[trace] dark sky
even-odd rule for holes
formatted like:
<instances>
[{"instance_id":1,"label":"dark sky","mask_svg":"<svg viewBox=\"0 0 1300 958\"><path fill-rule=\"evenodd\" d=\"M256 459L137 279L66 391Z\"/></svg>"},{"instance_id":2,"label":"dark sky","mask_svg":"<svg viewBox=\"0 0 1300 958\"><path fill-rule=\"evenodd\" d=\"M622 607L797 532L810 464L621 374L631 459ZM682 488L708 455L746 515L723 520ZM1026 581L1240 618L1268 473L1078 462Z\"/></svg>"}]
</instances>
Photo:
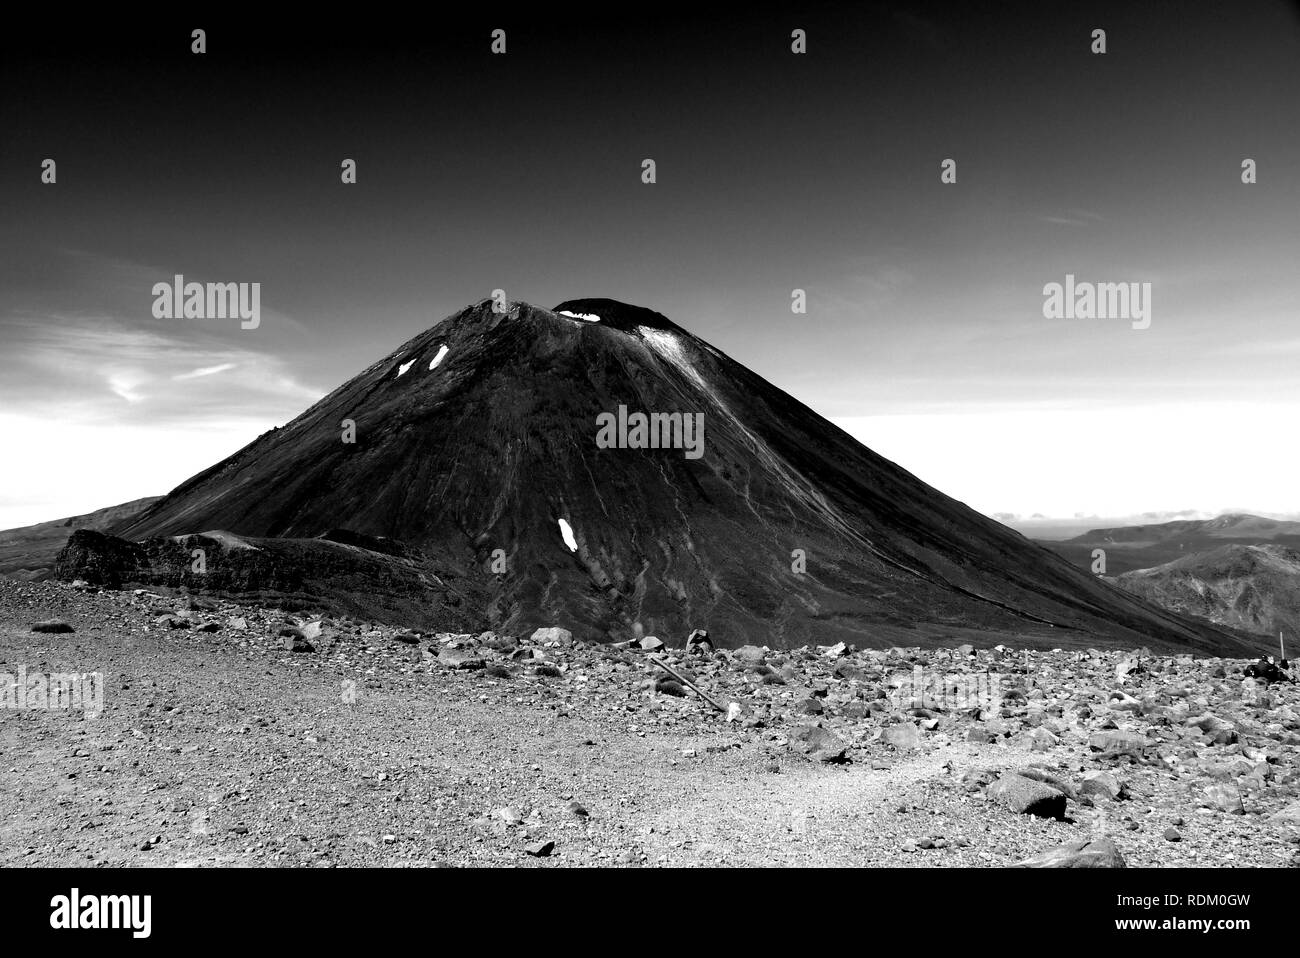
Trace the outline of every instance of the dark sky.
<instances>
[{"instance_id":1,"label":"dark sky","mask_svg":"<svg viewBox=\"0 0 1300 958\"><path fill-rule=\"evenodd\" d=\"M166 489L279 423L410 336L495 289L537 305L603 295L659 309L930 482L986 512L1113 515L1175 510L1300 512L1293 480L1300 335L1300 14L1291 2L1036 3L618 6L596 19L484 5L469 14L367 23L365 9L280 23L266 17L47 18L7 30L0 42L0 356L0 423L40 467L4 467L0 527L80 511ZM178 272L193 280L262 283L263 326L153 319L151 285ZM1088 281L1152 283L1152 324L1043 318L1043 286L1070 273ZM119 465L91 487L69 475L72 448L116 449ZM358 161L358 184L339 183L342 158ZM507 55L488 53L494 27L507 29ZM208 53L189 53L193 27L207 29ZM791 54L790 31L808 30L808 54ZM40 184L40 161L58 161L57 185ZM808 314L790 314L794 287L808 290ZM940 184L940 162L957 159L958 183ZM1240 183L1244 157L1258 161L1258 184ZM1107 54L1090 53L1090 32L1107 30ZM658 183L641 183L641 159L656 160Z\"/></svg>"}]
</instances>

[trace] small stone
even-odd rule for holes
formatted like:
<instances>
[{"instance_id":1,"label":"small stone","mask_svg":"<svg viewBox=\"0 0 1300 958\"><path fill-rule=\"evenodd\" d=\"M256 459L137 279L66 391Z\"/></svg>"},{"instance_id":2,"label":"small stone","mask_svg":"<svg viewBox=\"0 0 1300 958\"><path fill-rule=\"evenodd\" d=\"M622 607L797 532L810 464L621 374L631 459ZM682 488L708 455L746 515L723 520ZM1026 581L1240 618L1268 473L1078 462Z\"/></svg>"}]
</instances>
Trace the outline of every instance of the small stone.
<instances>
[{"instance_id":1,"label":"small stone","mask_svg":"<svg viewBox=\"0 0 1300 958\"><path fill-rule=\"evenodd\" d=\"M1182 840L1182 837L1178 830L1173 827L1168 827L1164 833L1164 837L1167 841L1174 842L1178 842Z\"/></svg>"},{"instance_id":2,"label":"small stone","mask_svg":"<svg viewBox=\"0 0 1300 958\"><path fill-rule=\"evenodd\" d=\"M498 819L504 822L508 825L515 826L522 824L525 818L518 811L511 807L507 806L495 809L492 814L494 818Z\"/></svg>"},{"instance_id":3,"label":"small stone","mask_svg":"<svg viewBox=\"0 0 1300 958\"><path fill-rule=\"evenodd\" d=\"M544 841L526 846L525 850L527 854L533 857L549 857L555 848L555 841Z\"/></svg>"}]
</instances>

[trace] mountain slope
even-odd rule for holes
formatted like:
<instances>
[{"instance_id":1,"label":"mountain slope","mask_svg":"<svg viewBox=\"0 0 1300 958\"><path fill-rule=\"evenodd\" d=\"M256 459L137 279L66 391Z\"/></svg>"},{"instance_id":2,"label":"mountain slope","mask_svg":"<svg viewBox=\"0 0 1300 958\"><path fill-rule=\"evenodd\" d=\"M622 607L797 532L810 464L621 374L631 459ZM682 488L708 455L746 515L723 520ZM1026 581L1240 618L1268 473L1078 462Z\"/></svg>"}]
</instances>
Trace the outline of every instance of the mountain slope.
<instances>
[{"instance_id":1,"label":"mountain slope","mask_svg":"<svg viewBox=\"0 0 1300 958\"><path fill-rule=\"evenodd\" d=\"M1115 578L1121 587L1158 605L1179 613L1201 617L1216 624L1273 637L1281 631L1294 639L1300 626L1300 551L1277 545L1247 546L1233 544L1188 556L1157 567L1125 573Z\"/></svg>"},{"instance_id":2,"label":"mountain slope","mask_svg":"<svg viewBox=\"0 0 1300 958\"><path fill-rule=\"evenodd\" d=\"M678 642L690 627L707 627L721 644L855 641L867 645L920 644L960 629L1022 633L1052 643L1101 641L1194 649L1242 648L1239 640L1154 609L934 490L873 452L796 400L656 312L607 300L584 298L544 310L520 302L497 314L488 300L460 311L376 362L295 419L184 483L144 514L112 530L131 539L221 529L240 535L307 538L336 527L391 538L479 569L490 596L488 619L506 630L560 622L593 639L624 638L637 626ZM691 459L684 449L598 448L598 418L622 407L629 412L704 414L704 455ZM345 420L355 423L356 443L342 442ZM563 540L560 519L572 529L574 551Z\"/></svg>"}]
</instances>

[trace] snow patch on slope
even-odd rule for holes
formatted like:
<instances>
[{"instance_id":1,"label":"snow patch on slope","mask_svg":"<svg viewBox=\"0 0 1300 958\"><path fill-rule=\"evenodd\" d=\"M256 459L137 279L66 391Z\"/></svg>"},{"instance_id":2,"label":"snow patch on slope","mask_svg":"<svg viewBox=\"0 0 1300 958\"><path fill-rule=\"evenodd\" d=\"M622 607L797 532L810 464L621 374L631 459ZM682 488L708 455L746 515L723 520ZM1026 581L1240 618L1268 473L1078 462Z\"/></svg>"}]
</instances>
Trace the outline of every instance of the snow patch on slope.
<instances>
[{"instance_id":1,"label":"snow patch on slope","mask_svg":"<svg viewBox=\"0 0 1300 958\"><path fill-rule=\"evenodd\" d=\"M707 383L691 363L682 345L680 338L674 333L645 326L638 326L637 331L654 352L684 373L709 396L722 405Z\"/></svg>"},{"instance_id":2,"label":"snow patch on slope","mask_svg":"<svg viewBox=\"0 0 1300 958\"><path fill-rule=\"evenodd\" d=\"M398 371L398 376L404 375L410 368L414 364L415 360L413 359L400 365Z\"/></svg>"},{"instance_id":3,"label":"snow patch on slope","mask_svg":"<svg viewBox=\"0 0 1300 958\"><path fill-rule=\"evenodd\" d=\"M572 552L576 552L578 547L570 524L564 518L559 518L558 523L562 537L566 545Z\"/></svg>"},{"instance_id":4,"label":"snow patch on slope","mask_svg":"<svg viewBox=\"0 0 1300 958\"><path fill-rule=\"evenodd\" d=\"M566 310L560 310L558 314L578 319L588 322L600 322L600 316L596 314L582 313L573 312Z\"/></svg>"},{"instance_id":5,"label":"snow patch on slope","mask_svg":"<svg viewBox=\"0 0 1300 958\"><path fill-rule=\"evenodd\" d=\"M449 350L448 346L443 344L434 358L430 363L428 369L432 370L436 368L446 356Z\"/></svg>"}]
</instances>

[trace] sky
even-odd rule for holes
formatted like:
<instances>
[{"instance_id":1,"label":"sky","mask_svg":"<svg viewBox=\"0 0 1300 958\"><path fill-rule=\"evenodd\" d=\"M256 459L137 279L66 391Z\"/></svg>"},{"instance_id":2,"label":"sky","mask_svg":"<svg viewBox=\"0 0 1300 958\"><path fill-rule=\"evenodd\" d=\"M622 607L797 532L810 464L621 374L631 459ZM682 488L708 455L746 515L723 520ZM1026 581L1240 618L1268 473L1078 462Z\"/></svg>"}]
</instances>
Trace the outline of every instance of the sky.
<instances>
[{"instance_id":1,"label":"sky","mask_svg":"<svg viewBox=\"0 0 1300 958\"><path fill-rule=\"evenodd\" d=\"M1255 512L1300 515L1295 428L1300 412L1300 8L1289 2L940 3L628 8L596 20L494 7L417 23L298 24L153 16L35 23L0 39L0 427L10 440L0 467L0 529L70 515L167 490L276 426L413 335L496 289L539 306L603 295L661 311L940 490L1012 525L1029 519ZM262 321L155 319L153 286L178 274L197 282L260 282ZM1044 287L1071 274L1080 282L1150 284L1150 327L1123 318L1045 318ZM195 26L207 29L207 53L189 52ZM357 183L340 183L342 159L357 161ZM506 54L489 52L494 28L506 29ZM1241 183L1242 159L1255 159L1257 183ZM793 29L807 31L807 53L791 53ZM807 313L791 312L793 289L807 291ZM43 159L57 161L55 184L40 182ZM1106 53L1091 53L1093 29L1106 29ZM941 182L943 160L956 160L956 183ZM656 183L642 183L643 159L655 159Z\"/></svg>"}]
</instances>

